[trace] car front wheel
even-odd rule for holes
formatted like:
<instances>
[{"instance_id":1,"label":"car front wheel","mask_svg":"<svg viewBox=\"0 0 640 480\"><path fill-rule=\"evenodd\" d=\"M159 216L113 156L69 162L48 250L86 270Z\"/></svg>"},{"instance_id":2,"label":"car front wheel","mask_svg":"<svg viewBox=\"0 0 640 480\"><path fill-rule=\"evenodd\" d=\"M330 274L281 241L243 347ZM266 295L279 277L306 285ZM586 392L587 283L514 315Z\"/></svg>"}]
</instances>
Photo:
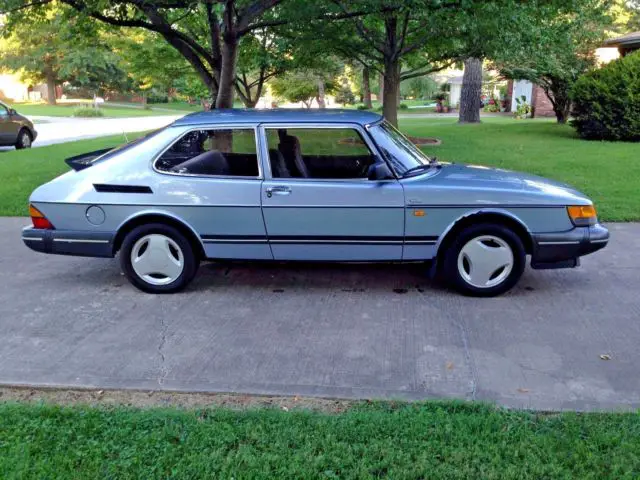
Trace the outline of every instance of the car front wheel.
<instances>
[{"instance_id":1,"label":"car front wheel","mask_svg":"<svg viewBox=\"0 0 640 480\"><path fill-rule=\"evenodd\" d=\"M15 146L16 149L24 149L32 147L32 139L31 135L28 130L23 128L19 133Z\"/></svg>"},{"instance_id":2,"label":"car front wheel","mask_svg":"<svg viewBox=\"0 0 640 480\"><path fill-rule=\"evenodd\" d=\"M125 236L120 253L120 259L122 270L133 285L143 291L150 293L171 293L179 291L186 287L194 277L198 267L199 261L187 239L177 230L170 226L162 224L149 224L135 228Z\"/></svg>"},{"instance_id":3,"label":"car front wheel","mask_svg":"<svg viewBox=\"0 0 640 480\"><path fill-rule=\"evenodd\" d=\"M524 270L526 261L526 253L522 242L518 235L505 226L494 224L480 224L465 228L458 235L445 253L443 265L445 277L450 285L462 293L467 295L487 297L499 295L509 290L518 282Z\"/></svg>"}]
</instances>

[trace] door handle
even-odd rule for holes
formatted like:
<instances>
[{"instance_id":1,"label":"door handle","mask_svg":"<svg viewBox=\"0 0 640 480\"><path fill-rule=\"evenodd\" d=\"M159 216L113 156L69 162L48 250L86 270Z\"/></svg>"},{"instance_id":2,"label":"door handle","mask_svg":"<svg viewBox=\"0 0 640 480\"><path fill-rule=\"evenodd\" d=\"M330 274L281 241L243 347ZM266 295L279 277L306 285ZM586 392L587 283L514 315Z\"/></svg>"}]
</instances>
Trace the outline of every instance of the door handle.
<instances>
[{"instance_id":1,"label":"door handle","mask_svg":"<svg viewBox=\"0 0 640 480\"><path fill-rule=\"evenodd\" d=\"M275 186L271 187L267 187L266 190L267 197L271 198L274 195L287 195L291 194L291 188L286 186Z\"/></svg>"}]
</instances>

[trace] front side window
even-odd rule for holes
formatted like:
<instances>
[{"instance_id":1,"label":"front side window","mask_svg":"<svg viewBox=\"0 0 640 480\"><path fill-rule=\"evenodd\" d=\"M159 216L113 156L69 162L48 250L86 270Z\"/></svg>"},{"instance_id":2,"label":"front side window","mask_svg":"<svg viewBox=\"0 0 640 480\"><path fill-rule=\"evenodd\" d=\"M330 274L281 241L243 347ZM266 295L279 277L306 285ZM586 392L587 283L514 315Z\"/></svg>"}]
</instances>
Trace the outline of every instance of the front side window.
<instances>
[{"instance_id":1,"label":"front side window","mask_svg":"<svg viewBox=\"0 0 640 480\"><path fill-rule=\"evenodd\" d=\"M388 122L384 121L373 126L369 130L375 142L383 155L400 177L410 171L417 171L421 167L428 167L430 163L430 159L408 139Z\"/></svg>"},{"instance_id":2,"label":"front side window","mask_svg":"<svg viewBox=\"0 0 640 480\"><path fill-rule=\"evenodd\" d=\"M362 179L368 177L369 168L374 164L375 158L357 130L349 128L266 128L266 133L272 176L276 178L344 179Z\"/></svg>"},{"instance_id":3,"label":"front side window","mask_svg":"<svg viewBox=\"0 0 640 480\"><path fill-rule=\"evenodd\" d=\"M6 105L0 104L0 117L4 117L8 116L8 108L4 106Z\"/></svg>"},{"instance_id":4,"label":"front side window","mask_svg":"<svg viewBox=\"0 0 640 480\"><path fill-rule=\"evenodd\" d=\"M207 129L191 131L185 134L164 153L158 159L155 164L156 169L163 172L191 175L231 176L248 177L258 177L259 173L255 134L254 130L249 128L240 128L238 129Z\"/></svg>"}]
</instances>

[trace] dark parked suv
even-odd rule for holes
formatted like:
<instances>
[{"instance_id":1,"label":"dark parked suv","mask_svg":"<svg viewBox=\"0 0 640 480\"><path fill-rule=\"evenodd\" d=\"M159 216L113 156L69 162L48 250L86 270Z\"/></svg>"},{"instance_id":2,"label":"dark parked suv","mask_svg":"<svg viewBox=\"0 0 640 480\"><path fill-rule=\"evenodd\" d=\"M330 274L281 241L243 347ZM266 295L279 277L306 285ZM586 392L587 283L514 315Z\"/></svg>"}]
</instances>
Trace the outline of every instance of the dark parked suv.
<instances>
[{"instance_id":1,"label":"dark parked suv","mask_svg":"<svg viewBox=\"0 0 640 480\"><path fill-rule=\"evenodd\" d=\"M0 146L15 146L16 149L30 148L37 135L37 133L32 122L27 118L19 114L12 108L0 102Z\"/></svg>"}]
</instances>

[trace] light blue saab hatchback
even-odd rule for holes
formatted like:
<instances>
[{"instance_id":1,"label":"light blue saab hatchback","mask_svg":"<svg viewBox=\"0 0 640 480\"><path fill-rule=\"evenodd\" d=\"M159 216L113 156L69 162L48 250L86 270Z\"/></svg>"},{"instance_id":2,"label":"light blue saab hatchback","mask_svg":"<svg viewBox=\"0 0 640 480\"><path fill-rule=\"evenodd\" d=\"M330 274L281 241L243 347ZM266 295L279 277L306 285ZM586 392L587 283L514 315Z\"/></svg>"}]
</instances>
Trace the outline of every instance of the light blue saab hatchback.
<instances>
[{"instance_id":1,"label":"light blue saab hatchback","mask_svg":"<svg viewBox=\"0 0 640 480\"><path fill-rule=\"evenodd\" d=\"M95 152L66 160L73 170L36 189L29 200L33 226L23 229L23 242L32 249L44 253L104 257L119 255L123 272L137 288L152 293L177 292L192 281L201 260L237 259L248 260L362 262L411 262L432 260L430 273L439 272L456 289L469 295L492 296L508 291L521 278L528 254L534 269L576 267L579 257L605 247L610 233L598 223L594 206L588 198L569 186L531 175L478 166L442 163L428 157L376 113L339 110L288 110L256 111L224 110L187 115L166 128L119 148Z\"/></svg>"}]
</instances>

